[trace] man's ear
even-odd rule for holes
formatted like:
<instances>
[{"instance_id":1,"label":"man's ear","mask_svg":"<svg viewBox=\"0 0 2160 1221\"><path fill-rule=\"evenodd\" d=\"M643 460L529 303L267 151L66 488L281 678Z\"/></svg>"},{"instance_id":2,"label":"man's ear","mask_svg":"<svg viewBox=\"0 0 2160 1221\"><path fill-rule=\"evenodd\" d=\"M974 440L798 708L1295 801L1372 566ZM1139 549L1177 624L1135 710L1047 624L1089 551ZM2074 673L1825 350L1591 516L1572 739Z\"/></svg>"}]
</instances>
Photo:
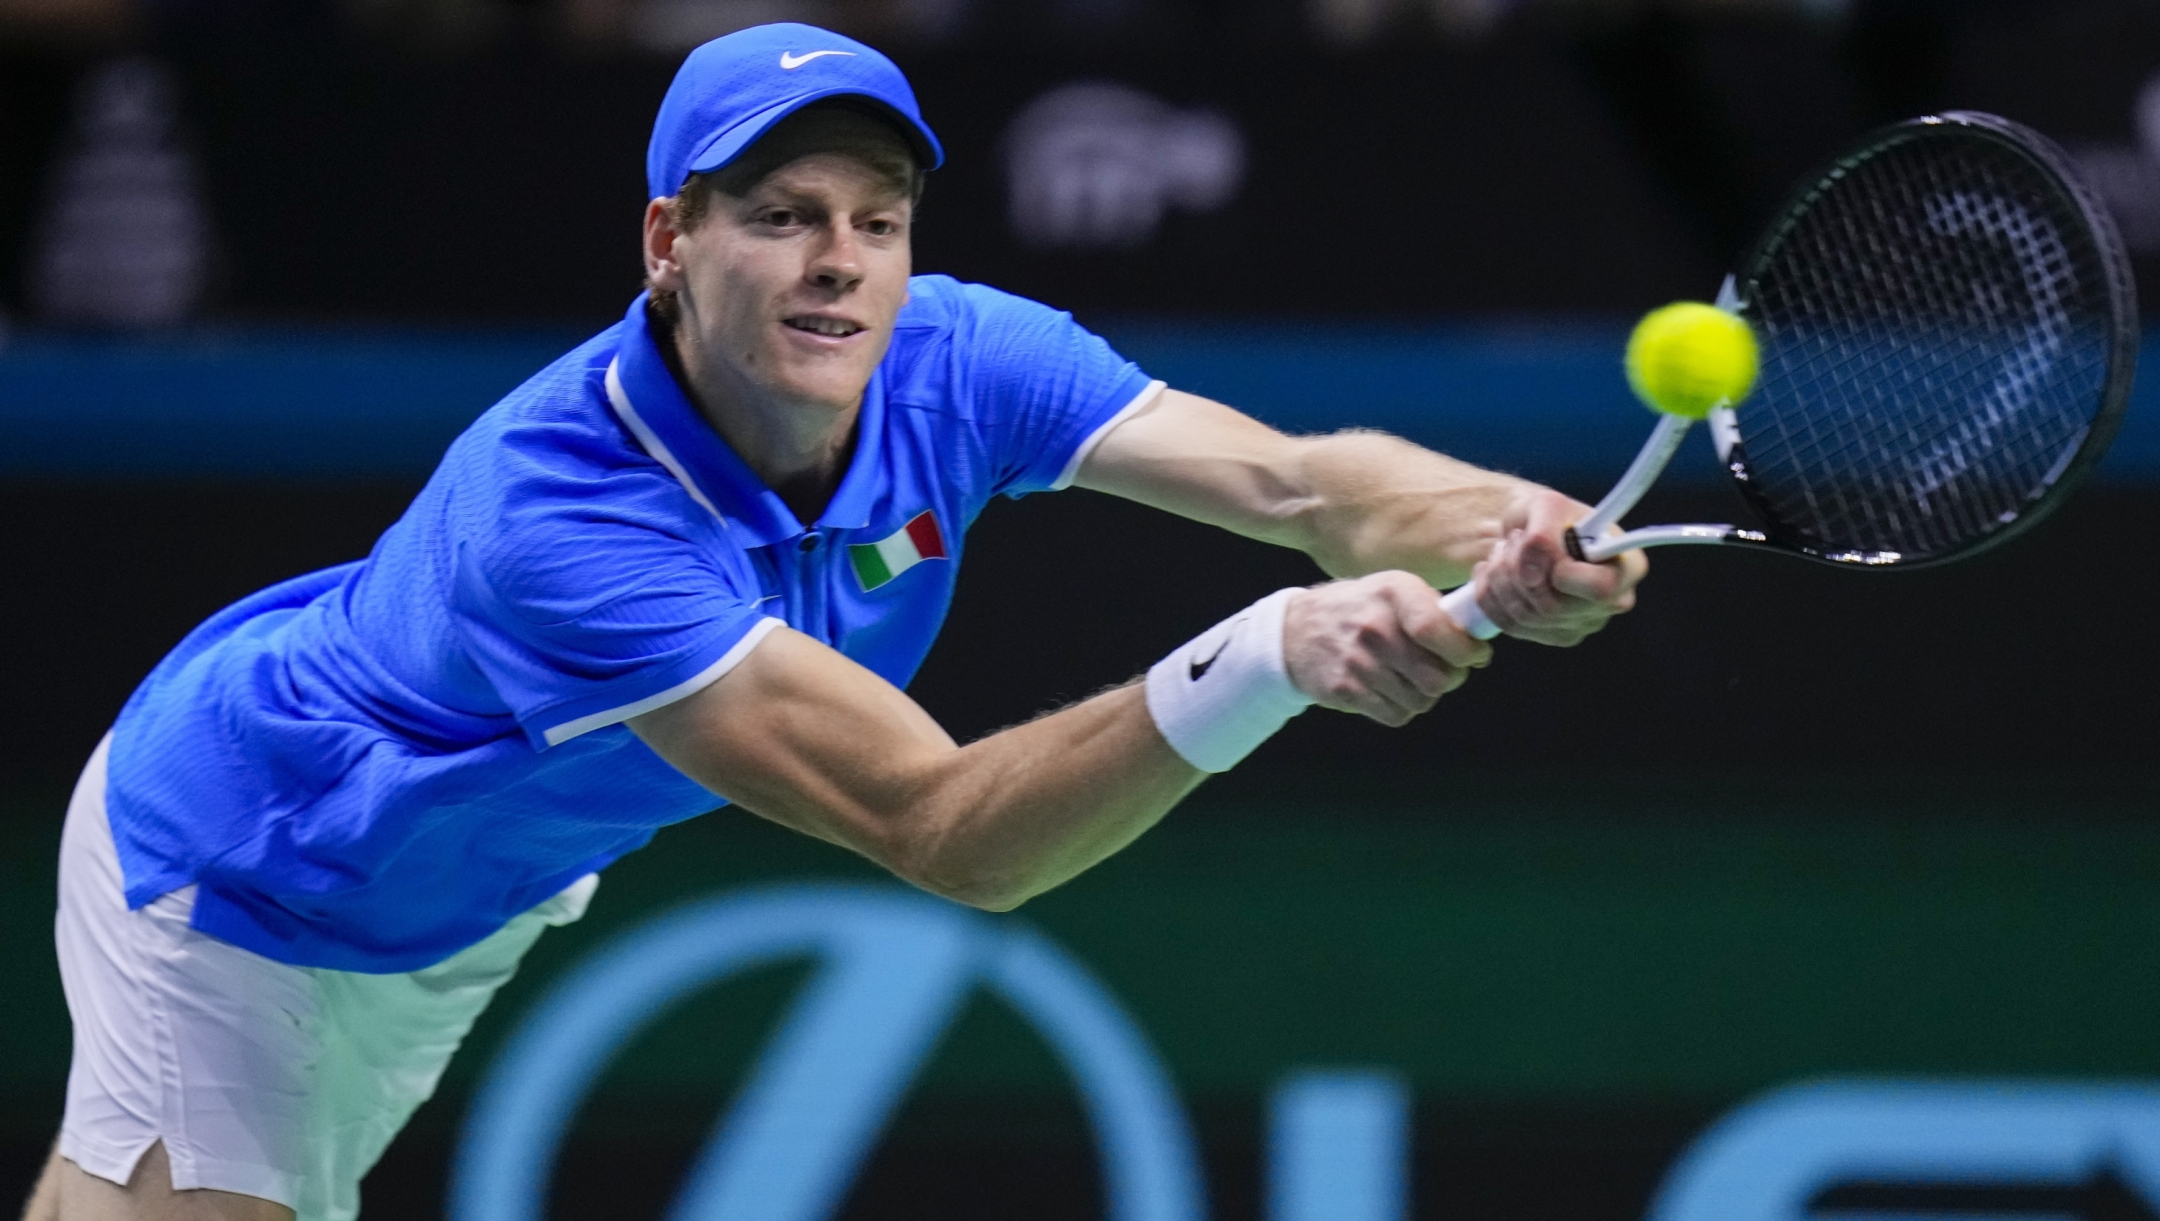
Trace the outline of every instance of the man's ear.
<instances>
[{"instance_id":1,"label":"man's ear","mask_svg":"<svg viewBox=\"0 0 2160 1221\"><path fill-rule=\"evenodd\" d=\"M654 288L666 291L681 291L684 287L682 269L676 257L676 243L681 235L673 220L672 199L660 198L649 202L644 222L643 241L643 259L647 281Z\"/></svg>"}]
</instances>

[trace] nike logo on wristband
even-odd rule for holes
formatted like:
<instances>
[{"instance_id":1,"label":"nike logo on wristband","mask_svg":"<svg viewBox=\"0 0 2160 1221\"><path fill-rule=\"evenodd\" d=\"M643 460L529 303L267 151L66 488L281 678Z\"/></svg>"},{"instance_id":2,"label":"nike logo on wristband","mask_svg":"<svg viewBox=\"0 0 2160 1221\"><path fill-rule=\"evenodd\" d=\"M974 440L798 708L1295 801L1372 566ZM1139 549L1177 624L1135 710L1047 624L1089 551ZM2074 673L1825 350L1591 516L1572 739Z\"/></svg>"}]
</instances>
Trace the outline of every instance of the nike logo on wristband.
<instances>
[{"instance_id":1,"label":"nike logo on wristband","mask_svg":"<svg viewBox=\"0 0 2160 1221\"><path fill-rule=\"evenodd\" d=\"M1229 642L1228 636L1205 661L1197 661L1189 663L1189 676L1192 681L1197 681L1204 676L1226 649Z\"/></svg>"}]
</instances>

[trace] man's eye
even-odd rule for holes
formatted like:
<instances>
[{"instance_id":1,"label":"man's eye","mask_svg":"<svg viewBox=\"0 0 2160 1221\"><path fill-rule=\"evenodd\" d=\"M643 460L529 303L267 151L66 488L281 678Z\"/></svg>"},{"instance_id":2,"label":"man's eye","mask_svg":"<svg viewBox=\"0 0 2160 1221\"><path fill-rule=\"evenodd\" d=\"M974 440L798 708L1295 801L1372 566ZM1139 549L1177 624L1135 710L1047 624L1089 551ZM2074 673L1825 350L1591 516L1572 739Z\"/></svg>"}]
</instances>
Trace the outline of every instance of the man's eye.
<instances>
[{"instance_id":1,"label":"man's eye","mask_svg":"<svg viewBox=\"0 0 2160 1221\"><path fill-rule=\"evenodd\" d=\"M788 210L774 210L765 214L764 219L766 223L775 227L790 227L796 224L799 219L798 214Z\"/></svg>"},{"instance_id":2,"label":"man's eye","mask_svg":"<svg viewBox=\"0 0 2160 1221\"><path fill-rule=\"evenodd\" d=\"M874 236L882 237L891 236L899 231L896 222L888 220L873 220L866 223L864 227L867 232Z\"/></svg>"}]
</instances>

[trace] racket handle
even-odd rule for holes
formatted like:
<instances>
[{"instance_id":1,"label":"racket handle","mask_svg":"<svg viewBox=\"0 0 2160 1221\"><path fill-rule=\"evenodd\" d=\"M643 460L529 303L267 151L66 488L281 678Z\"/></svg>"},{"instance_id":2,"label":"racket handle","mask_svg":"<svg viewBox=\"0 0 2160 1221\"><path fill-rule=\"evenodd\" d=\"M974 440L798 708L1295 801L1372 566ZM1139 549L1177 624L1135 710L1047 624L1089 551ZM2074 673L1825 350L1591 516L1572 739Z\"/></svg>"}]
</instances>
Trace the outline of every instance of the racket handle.
<instances>
[{"instance_id":1,"label":"racket handle","mask_svg":"<svg viewBox=\"0 0 2160 1221\"><path fill-rule=\"evenodd\" d=\"M1474 638L1480 640L1490 640L1500 634L1500 629L1483 611L1476 600L1474 583L1467 583L1440 597L1441 607L1457 625Z\"/></svg>"}]
</instances>

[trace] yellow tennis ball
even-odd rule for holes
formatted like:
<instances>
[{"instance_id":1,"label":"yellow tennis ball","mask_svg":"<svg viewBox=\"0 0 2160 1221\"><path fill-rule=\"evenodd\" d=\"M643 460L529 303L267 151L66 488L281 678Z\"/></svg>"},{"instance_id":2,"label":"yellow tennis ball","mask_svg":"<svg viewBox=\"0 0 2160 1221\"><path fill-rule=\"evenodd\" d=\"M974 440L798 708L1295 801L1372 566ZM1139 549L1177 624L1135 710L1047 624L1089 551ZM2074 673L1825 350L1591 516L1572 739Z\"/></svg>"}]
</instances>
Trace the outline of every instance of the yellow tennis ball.
<instances>
[{"instance_id":1,"label":"yellow tennis ball","mask_svg":"<svg viewBox=\"0 0 2160 1221\"><path fill-rule=\"evenodd\" d=\"M1628 380L1637 397L1654 410L1691 419L1702 419L1714 408L1739 404L1753 388L1758 372L1758 347L1749 325L1740 317L1711 305L1695 302L1677 302L1650 312L1636 325L1627 345L1625 363Z\"/></svg>"}]
</instances>

